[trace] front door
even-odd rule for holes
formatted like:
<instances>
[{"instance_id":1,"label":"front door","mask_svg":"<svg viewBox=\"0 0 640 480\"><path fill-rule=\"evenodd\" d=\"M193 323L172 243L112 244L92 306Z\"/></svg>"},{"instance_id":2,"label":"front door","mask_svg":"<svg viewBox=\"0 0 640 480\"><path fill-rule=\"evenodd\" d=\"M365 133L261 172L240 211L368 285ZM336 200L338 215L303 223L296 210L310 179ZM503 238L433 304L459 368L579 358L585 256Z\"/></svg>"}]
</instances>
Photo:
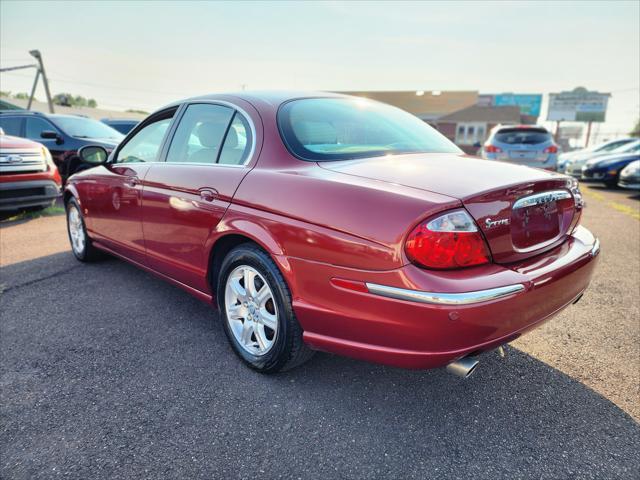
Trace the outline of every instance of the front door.
<instances>
[{"instance_id":1,"label":"front door","mask_svg":"<svg viewBox=\"0 0 640 480\"><path fill-rule=\"evenodd\" d=\"M173 111L156 119L152 119L130 138L117 150L109 163L95 169L95 173L91 176L94 181L85 191L90 199L91 211L85 213L88 226L96 240L117 252L139 263L144 263L146 255L141 220L142 184L152 164L157 161L164 138L170 124Z\"/></svg>"},{"instance_id":2,"label":"front door","mask_svg":"<svg viewBox=\"0 0 640 480\"><path fill-rule=\"evenodd\" d=\"M195 103L187 106L179 121L167 153L166 162L153 164L146 176L143 197L143 226L148 264L154 269L198 290L207 291L208 243L214 230L226 211L239 184L249 170L246 165L253 141L252 131L246 118L230 106L208 103Z\"/></svg>"},{"instance_id":3,"label":"front door","mask_svg":"<svg viewBox=\"0 0 640 480\"><path fill-rule=\"evenodd\" d=\"M41 143L48 148L52 156L54 162L60 169L66 150L64 145L62 142L62 133L52 124L46 119L42 117L34 115L25 118L25 137L31 140ZM52 131L60 135L59 139L51 138L42 138L42 131ZM67 173L62 171L60 173L62 174Z\"/></svg>"}]
</instances>

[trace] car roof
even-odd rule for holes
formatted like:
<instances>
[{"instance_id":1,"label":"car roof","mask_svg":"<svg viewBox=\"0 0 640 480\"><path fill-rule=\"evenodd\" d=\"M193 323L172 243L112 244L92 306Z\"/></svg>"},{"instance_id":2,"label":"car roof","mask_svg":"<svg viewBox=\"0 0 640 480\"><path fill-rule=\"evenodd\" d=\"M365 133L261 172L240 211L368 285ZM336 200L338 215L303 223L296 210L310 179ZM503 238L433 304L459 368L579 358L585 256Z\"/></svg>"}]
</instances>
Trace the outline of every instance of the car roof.
<instances>
[{"instance_id":1,"label":"car roof","mask_svg":"<svg viewBox=\"0 0 640 480\"><path fill-rule=\"evenodd\" d=\"M332 92L318 91L275 90L256 90L254 91L244 91L228 92L216 94L209 94L186 98L171 103L158 110L174 107L186 102L201 101L208 101L236 99L243 100L254 105L262 103L277 107L283 103L291 100L307 98L355 98L351 96Z\"/></svg>"},{"instance_id":2,"label":"car roof","mask_svg":"<svg viewBox=\"0 0 640 480\"><path fill-rule=\"evenodd\" d=\"M640 158L640 153L636 152L630 153L622 153L612 154L600 156L594 158L596 164L607 162L614 160L624 160L631 159Z\"/></svg>"},{"instance_id":3,"label":"car roof","mask_svg":"<svg viewBox=\"0 0 640 480\"><path fill-rule=\"evenodd\" d=\"M54 114L35 111L29 110L1 110L0 114L10 116L37 116L44 117L52 119L63 118L75 118L92 119L85 115L61 114Z\"/></svg>"}]
</instances>

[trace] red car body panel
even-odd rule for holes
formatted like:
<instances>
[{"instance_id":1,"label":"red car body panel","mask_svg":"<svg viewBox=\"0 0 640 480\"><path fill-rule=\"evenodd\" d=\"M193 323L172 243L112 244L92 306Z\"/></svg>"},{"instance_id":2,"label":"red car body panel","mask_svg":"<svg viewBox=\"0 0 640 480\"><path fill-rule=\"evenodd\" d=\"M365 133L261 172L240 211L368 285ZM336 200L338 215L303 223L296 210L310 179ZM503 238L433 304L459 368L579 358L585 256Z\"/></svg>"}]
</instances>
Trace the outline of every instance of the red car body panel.
<instances>
[{"instance_id":1,"label":"red car body panel","mask_svg":"<svg viewBox=\"0 0 640 480\"><path fill-rule=\"evenodd\" d=\"M493 348L533 328L576 300L588 285L596 263L597 241L585 228L576 226L581 213L573 197L558 201L556 210L544 213L552 219L551 223L535 218L522 219L512 212L515 200L532 193L571 189L571 180L562 175L511 165L499 164L456 154L417 154L318 164L295 158L284 146L275 120L279 105L297 95L288 93L209 97L189 101L231 102L241 108L255 126L255 148L246 165L237 167L168 164L161 162L135 166L109 164L78 173L70 178L66 194L75 196L82 206L88 232L98 246L134 262L208 301L214 301L212 257L220 240L234 234L255 242L271 255L283 274L292 293L294 311L304 331L304 340L314 348L387 364L413 368L439 367L470 353ZM463 207L475 218L489 246L493 260L490 264L458 270L427 270L411 264L404 251L405 238L417 224L441 212ZM336 278L422 292L465 293L517 284L524 286L522 291L502 298L465 305L436 305L396 299L339 287L330 281ZM113 193L135 175L136 179L114 204ZM519 237L525 219L534 223L529 236ZM509 225L485 226L486 219L509 219ZM543 248L526 250L528 243L545 243Z\"/></svg>"}]
</instances>

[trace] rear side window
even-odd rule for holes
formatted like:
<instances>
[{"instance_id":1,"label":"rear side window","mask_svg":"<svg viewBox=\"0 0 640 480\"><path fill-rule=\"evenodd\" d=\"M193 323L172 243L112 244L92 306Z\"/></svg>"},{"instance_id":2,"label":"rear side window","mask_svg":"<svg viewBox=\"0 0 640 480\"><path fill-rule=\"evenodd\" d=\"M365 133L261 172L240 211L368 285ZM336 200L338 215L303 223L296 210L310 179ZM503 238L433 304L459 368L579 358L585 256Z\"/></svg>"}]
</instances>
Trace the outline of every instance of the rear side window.
<instances>
[{"instance_id":1,"label":"rear side window","mask_svg":"<svg viewBox=\"0 0 640 480\"><path fill-rule=\"evenodd\" d=\"M21 136L21 131L20 133L22 119L19 117L0 117L0 128L2 128L5 134L15 136Z\"/></svg>"},{"instance_id":2,"label":"rear side window","mask_svg":"<svg viewBox=\"0 0 640 480\"><path fill-rule=\"evenodd\" d=\"M194 104L188 106L178 125L167 156L167 162L178 163L212 164L216 163L220 154L224 138L229 128L235 113L233 109L225 106L210 104Z\"/></svg>"},{"instance_id":3,"label":"rear side window","mask_svg":"<svg viewBox=\"0 0 640 480\"><path fill-rule=\"evenodd\" d=\"M340 98L309 98L291 101L282 105L278 113L278 124L284 143L293 154L305 160L316 161L329 161L371 157L395 154L427 152L460 153L458 148L442 135L417 117L394 107L364 99Z\"/></svg>"},{"instance_id":4,"label":"rear side window","mask_svg":"<svg viewBox=\"0 0 640 480\"><path fill-rule=\"evenodd\" d=\"M252 145L251 131L247 121L240 113L236 112L227 133L219 158L218 164L241 165L245 163L249 154L251 143Z\"/></svg>"},{"instance_id":5,"label":"rear side window","mask_svg":"<svg viewBox=\"0 0 640 480\"><path fill-rule=\"evenodd\" d=\"M543 130L523 129L505 129L496 133L494 139L498 142L506 144L534 144L545 143L551 141L551 134L548 132Z\"/></svg>"}]
</instances>

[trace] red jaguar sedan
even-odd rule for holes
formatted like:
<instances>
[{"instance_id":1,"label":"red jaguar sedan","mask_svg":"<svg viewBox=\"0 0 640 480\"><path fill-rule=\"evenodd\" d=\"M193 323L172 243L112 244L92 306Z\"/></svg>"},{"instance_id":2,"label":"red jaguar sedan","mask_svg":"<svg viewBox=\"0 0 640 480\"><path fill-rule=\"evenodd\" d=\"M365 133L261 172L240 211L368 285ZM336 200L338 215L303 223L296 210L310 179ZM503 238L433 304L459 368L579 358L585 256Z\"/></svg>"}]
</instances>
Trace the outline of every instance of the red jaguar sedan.
<instances>
[{"instance_id":1,"label":"red jaguar sedan","mask_svg":"<svg viewBox=\"0 0 640 480\"><path fill-rule=\"evenodd\" d=\"M421 120L401 110L361 98L322 93L244 92L193 98L167 106L137 125L110 155L101 147L86 146L79 152L86 169L70 177L64 195L72 251L80 261L91 261L106 251L146 269L218 307L223 327L236 354L253 369L268 373L293 368L320 350L407 368L445 367L466 377L477 366L477 354L500 347L543 322L580 298L591 280L600 242L579 223L584 203L575 180L561 174L469 157Z\"/></svg>"}]
</instances>

